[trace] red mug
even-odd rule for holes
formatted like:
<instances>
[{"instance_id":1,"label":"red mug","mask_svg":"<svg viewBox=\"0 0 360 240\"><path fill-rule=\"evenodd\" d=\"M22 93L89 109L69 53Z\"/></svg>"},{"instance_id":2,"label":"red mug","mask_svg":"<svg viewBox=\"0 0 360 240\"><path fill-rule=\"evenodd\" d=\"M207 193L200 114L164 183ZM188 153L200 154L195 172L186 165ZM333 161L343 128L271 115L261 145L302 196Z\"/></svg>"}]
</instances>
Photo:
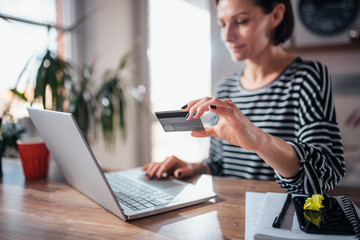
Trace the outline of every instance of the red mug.
<instances>
[{"instance_id":1,"label":"red mug","mask_svg":"<svg viewBox=\"0 0 360 240\"><path fill-rule=\"evenodd\" d=\"M38 138L29 138L27 139L22 139L17 141L17 145L22 163L24 174L27 179L37 179L46 178L48 174L50 155L48 150L46 146L42 140Z\"/></svg>"}]
</instances>

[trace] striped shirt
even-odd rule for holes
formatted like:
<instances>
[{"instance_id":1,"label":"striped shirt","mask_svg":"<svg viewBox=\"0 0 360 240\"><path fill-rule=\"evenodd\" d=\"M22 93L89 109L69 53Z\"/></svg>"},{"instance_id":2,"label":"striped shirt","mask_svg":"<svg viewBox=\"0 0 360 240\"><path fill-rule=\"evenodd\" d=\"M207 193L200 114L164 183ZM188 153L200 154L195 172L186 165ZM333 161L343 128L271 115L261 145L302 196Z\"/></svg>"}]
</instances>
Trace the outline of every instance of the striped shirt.
<instances>
[{"instance_id":1,"label":"striped shirt","mask_svg":"<svg viewBox=\"0 0 360 240\"><path fill-rule=\"evenodd\" d=\"M281 138L293 146L297 153L300 160L300 169L294 178L284 178L274 170L254 152L230 144L226 141L218 138L211 138L211 142L209 158L204 160L209 166L213 175L224 176L230 176L249 179L276 180L281 187L290 192L310 194L317 193L321 194L333 188L345 174L345 167L341 137L335 113L334 103L332 98L331 79L326 66L316 61L307 61L298 57L286 68L278 78L268 85L260 89L254 90L246 90L241 87L240 81L241 71L219 82L215 96L220 99L231 99L245 115L249 119L257 126L272 135ZM217 123L219 115L213 117L213 124Z\"/></svg>"}]
</instances>

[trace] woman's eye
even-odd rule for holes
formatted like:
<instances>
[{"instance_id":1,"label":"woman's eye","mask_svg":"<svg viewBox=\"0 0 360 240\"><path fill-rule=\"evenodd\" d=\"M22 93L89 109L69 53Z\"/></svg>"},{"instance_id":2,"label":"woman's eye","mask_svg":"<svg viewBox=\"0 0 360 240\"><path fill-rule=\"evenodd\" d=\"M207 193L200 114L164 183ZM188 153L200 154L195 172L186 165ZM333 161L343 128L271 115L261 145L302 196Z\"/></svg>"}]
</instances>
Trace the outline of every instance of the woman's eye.
<instances>
[{"instance_id":1,"label":"woman's eye","mask_svg":"<svg viewBox=\"0 0 360 240\"><path fill-rule=\"evenodd\" d=\"M236 23L238 25L243 25L249 22L249 20L247 19L243 19L245 20L236 20L235 24Z\"/></svg>"}]
</instances>

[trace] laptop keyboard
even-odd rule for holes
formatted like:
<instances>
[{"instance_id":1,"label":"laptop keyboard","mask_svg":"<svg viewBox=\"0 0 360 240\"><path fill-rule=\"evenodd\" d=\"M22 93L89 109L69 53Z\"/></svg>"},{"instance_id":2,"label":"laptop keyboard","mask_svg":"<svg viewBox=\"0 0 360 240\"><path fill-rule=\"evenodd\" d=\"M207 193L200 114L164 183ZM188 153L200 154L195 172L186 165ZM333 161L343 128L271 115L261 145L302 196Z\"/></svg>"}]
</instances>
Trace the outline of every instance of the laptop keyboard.
<instances>
[{"instance_id":1,"label":"laptop keyboard","mask_svg":"<svg viewBox=\"0 0 360 240\"><path fill-rule=\"evenodd\" d=\"M162 205L171 202L174 198L170 195L165 193L148 187L139 183L131 181L131 180L116 174L111 174L106 176L112 189L113 189L115 195L117 199L120 203L125 205L131 209L135 211Z\"/></svg>"}]
</instances>

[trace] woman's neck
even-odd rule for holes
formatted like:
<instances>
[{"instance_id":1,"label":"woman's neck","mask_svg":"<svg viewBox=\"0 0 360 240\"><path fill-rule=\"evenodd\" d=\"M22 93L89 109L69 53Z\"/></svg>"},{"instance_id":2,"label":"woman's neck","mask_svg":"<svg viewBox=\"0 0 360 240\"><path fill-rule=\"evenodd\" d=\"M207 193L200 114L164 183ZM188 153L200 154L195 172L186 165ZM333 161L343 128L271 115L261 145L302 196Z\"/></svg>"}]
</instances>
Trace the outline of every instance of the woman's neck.
<instances>
[{"instance_id":1,"label":"woman's neck","mask_svg":"<svg viewBox=\"0 0 360 240\"><path fill-rule=\"evenodd\" d=\"M246 59L246 66L240 79L242 87L249 90L255 90L263 87L269 84L277 78L286 68L294 59L294 57L285 52L280 46L272 46L254 59Z\"/></svg>"}]
</instances>

